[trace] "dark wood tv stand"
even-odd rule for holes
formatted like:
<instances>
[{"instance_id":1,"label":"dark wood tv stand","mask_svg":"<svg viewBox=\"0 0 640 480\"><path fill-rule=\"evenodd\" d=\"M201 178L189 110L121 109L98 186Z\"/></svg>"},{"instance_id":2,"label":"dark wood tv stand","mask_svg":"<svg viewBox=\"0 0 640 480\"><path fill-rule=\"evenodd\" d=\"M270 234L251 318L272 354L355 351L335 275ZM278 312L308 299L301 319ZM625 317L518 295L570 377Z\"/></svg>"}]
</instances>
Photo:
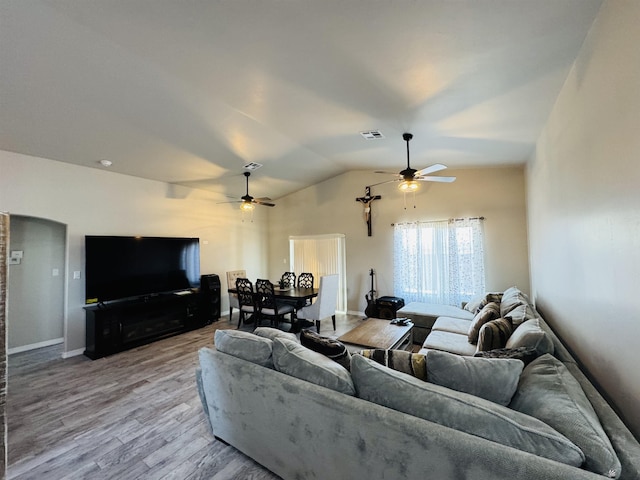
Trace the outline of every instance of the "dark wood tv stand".
<instances>
[{"instance_id":1,"label":"dark wood tv stand","mask_svg":"<svg viewBox=\"0 0 640 480\"><path fill-rule=\"evenodd\" d=\"M204 326L205 324L198 312L199 294L195 291L190 291L185 294L170 293L154 294L137 298L85 306L86 316L86 347L84 354L92 360L150 343L159 339L178 334Z\"/></svg>"}]
</instances>

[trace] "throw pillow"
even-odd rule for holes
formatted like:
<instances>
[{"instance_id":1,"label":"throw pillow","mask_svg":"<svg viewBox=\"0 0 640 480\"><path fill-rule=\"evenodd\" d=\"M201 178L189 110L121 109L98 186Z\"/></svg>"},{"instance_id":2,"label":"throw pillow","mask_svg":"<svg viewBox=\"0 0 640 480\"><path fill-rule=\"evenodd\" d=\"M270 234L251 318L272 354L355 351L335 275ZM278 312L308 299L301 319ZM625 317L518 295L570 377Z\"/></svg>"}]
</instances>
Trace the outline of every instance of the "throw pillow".
<instances>
[{"instance_id":1,"label":"throw pillow","mask_svg":"<svg viewBox=\"0 0 640 480\"><path fill-rule=\"evenodd\" d=\"M563 436L540 420L478 397L419 380L409 375L386 368L369 359L359 355L353 355L351 371L358 396L363 399L448 427L479 437L573 466L580 466L584 460L584 456L580 450Z\"/></svg>"},{"instance_id":2,"label":"throw pillow","mask_svg":"<svg viewBox=\"0 0 640 480\"><path fill-rule=\"evenodd\" d=\"M414 353L402 350L369 349L357 352L366 358L373 360L380 364L398 371L408 374L425 381L427 380L426 356L422 354Z\"/></svg>"},{"instance_id":3,"label":"throw pillow","mask_svg":"<svg viewBox=\"0 0 640 480\"><path fill-rule=\"evenodd\" d=\"M477 346L477 351L481 351L492 350L498 348L504 348L513 331L513 327L509 319L499 318L498 319L492 320L483 325L480 330Z\"/></svg>"},{"instance_id":4,"label":"throw pillow","mask_svg":"<svg viewBox=\"0 0 640 480\"><path fill-rule=\"evenodd\" d=\"M216 330L214 336L214 345L218 351L228 354L265 367L273 368L272 349L272 340L255 335L251 333L237 330Z\"/></svg>"},{"instance_id":5,"label":"throw pillow","mask_svg":"<svg viewBox=\"0 0 640 480\"><path fill-rule=\"evenodd\" d=\"M276 338L273 342L273 362L276 370L291 376L352 396L356 393L351 376L347 370L336 362L317 352L313 351L298 343L288 339Z\"/></svg>"},{"instance_id":6,"label":"throw pillow","mask_svg":"<svg viewBox=\"0 0 640 480\"><path fill-rule=\"evenodd\" d=\"M553 342L549 335L541 328L539 320L535 318L526 321L515 329L513 333L507 341L505 346L508 348L527 347L536 349L539 355L547 353L553 353L554 349Z\"/></svg>"},{"instance_id":7,"label":"throw pillow","mask_svg":"<svg viewBox=\"0 0 640 480\"><path fill-rule=\"evenodd\" d=\"M530 415L543 421L564 435L581 449L586 458L583 468L615 479L620 475L621 465L608 437L605 433L591 404L584 393L579 383L561 362L549 354L544 354L529 365L523 372L518 389L510 405L513 409Z\"/></svg>"},{"instance_id":8,"label":"throw pillow","mask_svg":"<svg viewBox=\"0 0 640 480\"><path fill-rule=\"evenodd\" d=\"M298 341L297 337L294 333L285 332L276 328L268 327L258 327L252 332L256 335L273 340L275 338L286 338L294 341Z\"/></svg>"},{"instance_id":9,"label":"throw pillow","mask_svg":"<svg viewBox=\"0 0 640 480\"><path fill-rule=\"evenodd\" d=\"M510 319L514 328L518 326L527 320L535 317L534 312L528 304L523 304L516 307L504 315L504 318Z\"/></svg>"},{"instance_id":10,"label":"throw pillow","mask_svg":"<svg viewBox=\"0 0 640 480\"><path fill-rule=\"evenodd\" d=\"M524 363L525 367L539 356L539 354L535 348L525 347L518 347L514 348L504 348L485 351L476 352L473 357L492 358L508 358L521 360Z\"/></svg>"},{"instance_id":11,"label":"throw pillow","mask_svg":"<svg viewBox=\"0 0 640 480\"><path fill-rule=\"evenodd\" d=\"M472 298L464 304L463 309L468 311L474 314L478 313L481 309L484 303L485 296L483 293Z\"/></svg>"},{"instance_id":12,"label":"throw pillow","mask_svg":"<svg viewBox=\"0 0 640 480\"><path fill-rule=\"evenodd\" d=\"M300 333L300 343L304 346L329 358L341 365L348 370L350 367L350 362L351 356L345 345L341 342L330 338L321 336L309 330L302 330Z\"/></svg>"},{"instance_id":13,"label":"throw pillow","mask_svg":"<svg viewBox=\"0 0 640 480\"><path fill-rule=\"evenodd\" d=\"M499 304L495 302L491 302L487 304L476 314L469 327L468 334L468 341L472 344L477 344L480 330L482 326L491 320L499 318L500 310Z\"/></svg>"},{"instance_id":14,"label":"throw pillow","mask_svg":"<svg viewBox=\"0 0 640 480\"><path fill-rule=\"evenodd\" d=\"M519 377L525 365L522 361L514 359L506 359L467 357L453 354L444 351L430 350L427 354L427 381L447 388L477 396L504 406L508 405L518 385Z\"/></svg>"}]
</instances>

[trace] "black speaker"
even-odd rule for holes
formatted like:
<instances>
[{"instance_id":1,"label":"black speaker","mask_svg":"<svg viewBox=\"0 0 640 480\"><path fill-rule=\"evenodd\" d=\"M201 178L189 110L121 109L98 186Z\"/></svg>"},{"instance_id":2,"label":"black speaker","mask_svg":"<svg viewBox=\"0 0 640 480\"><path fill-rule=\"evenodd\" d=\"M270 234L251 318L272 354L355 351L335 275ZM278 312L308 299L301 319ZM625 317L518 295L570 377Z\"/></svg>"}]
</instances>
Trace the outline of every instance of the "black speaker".
<instances>
[{"instance_id":1,"label":"black speaker","mask_svg":"<svg viewBox=\"0 0 640 480\"><path fill-rule=\"evenodd\" d=\"M385 319L392 319L396 318L396 312L404 306L404 299L397 297L384 296L377 299L376 303L378 310L378 318Z\"/></svg>"},{"instance_id":2,"label":"black speaker","mask_svg":"<svg viewBox=\"0 0 640 480\"><path fill-rule=\"evenodd\" d=\"M202 275L200 281L200 304L199 313L203 323L207 325L212 323L220 318L221 308L221 285L219 277L217 274L210 274L208 275Z\"/></svg>"}]
</instances>

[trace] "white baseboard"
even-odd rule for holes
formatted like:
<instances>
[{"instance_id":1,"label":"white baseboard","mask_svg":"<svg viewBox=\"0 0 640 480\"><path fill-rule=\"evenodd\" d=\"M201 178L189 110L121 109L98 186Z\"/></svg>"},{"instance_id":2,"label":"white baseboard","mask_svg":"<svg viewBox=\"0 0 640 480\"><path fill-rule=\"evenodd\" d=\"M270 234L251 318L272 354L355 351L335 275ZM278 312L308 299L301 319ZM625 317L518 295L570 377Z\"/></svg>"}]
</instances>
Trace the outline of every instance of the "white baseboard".
<instances>
[{"instance_id":1,"label":"white baseboard","mask_svg":"<svg viewBox=\"0 0 640 480\"><path fill-rule=\"evenodd\" d=\"M62 357L64 359L72 357L82 355L86 349L82 348L81 349L77 349L72 351L67 352L63 352Z\"/></svg>"},{"instance_id":2,"label":"white baseboard","mask_svg":"<svg viewBox=\"0 0 640 480\"><path fill-rule=\"evenodd\" d=\"M7 349L7 354L9 355L22 352L27 351L33 350L49 346L60 344L64 342L64 338L59 338L36 343L17 347Z\"/></svg>"}]
</instances>

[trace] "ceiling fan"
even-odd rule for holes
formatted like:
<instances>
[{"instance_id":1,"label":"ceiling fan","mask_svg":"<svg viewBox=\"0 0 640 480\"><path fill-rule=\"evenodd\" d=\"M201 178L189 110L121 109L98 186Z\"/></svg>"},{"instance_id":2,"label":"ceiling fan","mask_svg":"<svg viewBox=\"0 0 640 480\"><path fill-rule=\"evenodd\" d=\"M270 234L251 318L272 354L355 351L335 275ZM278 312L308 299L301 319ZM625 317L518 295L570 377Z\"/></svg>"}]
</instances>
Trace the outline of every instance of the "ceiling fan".
<instances>
[{"instance_id":1,"label":"ceiling fan","mask_svg":"<svg viewBox=\"0 0 640 480\"><path fill-rule=\"evenodd\" d=\"M380 185L391 182L399 181L398 189L405 192L416 191L419 187L419 181L440 182L449 183L455 181L457 177L435 176L429 174L446 169L447 167L441 164L434 164L420 170L413 169L410 165L409 143L413 136L411 133L404 133L402 138L406 141L407 149L407 168L396 174L382 171L376 171L375 173L391 174L399 176L398 178L378 183L370 186Z\"/></svg>"},{"instance_id":2,"label":"ceiling fan","mask_svg":"<svg viewBox=\"0 0 640 480\"><path fill-rule=\"evenodd\" d=\"M255 198L249 195L249 187L248 187L250 172L246 171L242 173L246 179L246 194L239 200L231 202L219 202L222 203L241 203L240 208L246 211L253 210L256 205L260 205L269 207L273 207L276 205L274 203L270 203L271 199L267 197Z\"/></svg>"}]
</instances>

